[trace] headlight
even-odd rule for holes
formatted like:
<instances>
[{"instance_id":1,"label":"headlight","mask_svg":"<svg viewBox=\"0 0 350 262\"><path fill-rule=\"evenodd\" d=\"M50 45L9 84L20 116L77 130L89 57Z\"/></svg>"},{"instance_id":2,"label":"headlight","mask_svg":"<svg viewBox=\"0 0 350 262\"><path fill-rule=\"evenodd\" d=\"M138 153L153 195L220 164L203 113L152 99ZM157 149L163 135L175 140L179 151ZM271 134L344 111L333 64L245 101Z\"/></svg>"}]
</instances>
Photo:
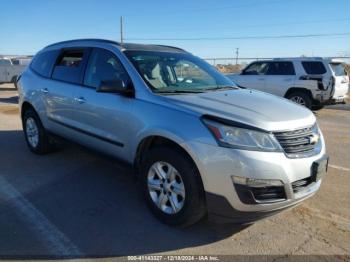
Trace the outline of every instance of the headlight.
<instances>
[{"instance_id":1,"label":"headlight","mask_svg":"<svg viewBox=\"0 0 350 262\"><path fill-rule=\"evenodd\" d=\"M231 126L226 125L218 122L206 119L202 120L214 136L218 142L220 146L237 148L238 149L261 151L278 152L283 151L273 135L267 132L258 131L254 130Z\"/></svg>"}]
</instances>

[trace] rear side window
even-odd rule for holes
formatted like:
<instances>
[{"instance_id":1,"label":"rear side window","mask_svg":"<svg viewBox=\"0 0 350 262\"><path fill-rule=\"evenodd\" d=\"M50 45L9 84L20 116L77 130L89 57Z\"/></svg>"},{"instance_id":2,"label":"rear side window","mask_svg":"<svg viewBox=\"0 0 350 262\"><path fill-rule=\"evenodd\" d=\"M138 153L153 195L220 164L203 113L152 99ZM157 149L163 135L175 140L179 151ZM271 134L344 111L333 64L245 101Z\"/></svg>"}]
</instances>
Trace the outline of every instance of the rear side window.
<instances>
[{"instance_id":1,"label":"rear side window","mask_svg":"<svg viewBox=\"0 0 350 262\"><path fill-rule=\"evenodd\" d=\"M310 61L304 61L303 60L302 65L304 69L307 74L323 74L327 71L323 63L322 62Z\"/></svg>"},{"instance_id":2,"label":"rear side window","mask_svg":"<svg viewBox=\"0 0 350 262\"><path fill-rule=\"evenodd\" d=\"M270 64L269 62L269 67L266 73L266 75L295 75L295 72L294 67L292 62L271 62Z\"/></svg>"},{"instance_id":3,"label":"rear side window","mask_svg":"<svg viewBox=\"0 0 350 262\"><path fill-rule=\"evenodd\" d=\"M330 65L336 77L337 76L346 76L347 74L347 73L343 64L339 63L330 63Z\"/></svg>"},{"instance_id":4,"label":"rear side window","mask_svg":"<svg viewBox=\"0 0 350 262\"><path fill-rule=\"evenodd\" d=\"M82 65L84 55L84 51L83 49L81 50L67 50L62 53L56 63L52 77L53 79L77 84L80 83L81 75L83 66Z\"/></svg>"},{"instance_id":5,"label":"rear side window","mask_svg":"<svg viewBox=\"0 0 350 262\"><path fill-rule=\"evenodd\" d=\"M35 56L30 66L32 70L33 70L38 74L44 77L50 77L50 72L51 74L52 67L56 60L59 51L57 50L53 50L49 51L46 51L42 52Z\"/></svg>"}]
</instances>

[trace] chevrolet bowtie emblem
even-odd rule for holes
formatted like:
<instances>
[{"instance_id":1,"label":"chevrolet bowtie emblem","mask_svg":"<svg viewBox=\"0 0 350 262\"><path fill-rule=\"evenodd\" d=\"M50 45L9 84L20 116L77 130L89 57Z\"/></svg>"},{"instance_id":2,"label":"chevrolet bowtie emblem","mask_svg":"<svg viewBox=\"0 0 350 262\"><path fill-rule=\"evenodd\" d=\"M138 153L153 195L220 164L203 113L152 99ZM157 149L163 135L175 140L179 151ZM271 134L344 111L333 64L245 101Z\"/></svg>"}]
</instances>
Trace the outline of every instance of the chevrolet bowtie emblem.
<instances>
[{"instance_id":1,"label":"chevrolet bowtie emblem","mask_svg":"<svg viewBox=\"0 0 350 262\"><path fill-rule=\"evenodd\" d=\"M312 144L316 144L317 143L319 139L319 135L314 133L309 137L309 143Z\"/></svg>"}]
</instances>

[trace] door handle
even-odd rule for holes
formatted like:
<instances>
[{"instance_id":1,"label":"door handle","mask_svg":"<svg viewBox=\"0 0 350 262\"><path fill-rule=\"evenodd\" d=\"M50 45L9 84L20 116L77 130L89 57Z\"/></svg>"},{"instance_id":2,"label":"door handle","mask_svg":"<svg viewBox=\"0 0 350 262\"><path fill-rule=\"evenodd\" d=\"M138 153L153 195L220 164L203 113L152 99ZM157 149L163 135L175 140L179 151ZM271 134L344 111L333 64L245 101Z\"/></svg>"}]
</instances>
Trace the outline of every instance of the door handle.
<instances>
[{"instance_id":1,"label":"door handle","mask_svg":"<svg viewBox=\"0 0 350 262\"><path fill-rule=\"evenodd\" d=\"M41 91L43 93L48 93L49 92L47 88L42 88Z\"/></svg>"},{"instance_id":2,"label":"door handle","mask_svg":"<svg viewBox=\"0 0 350 262\"><path fill-rule=\"evenodd\" d=\"M259 81L264 81L266 79L264 78L258 78Z\"/></svg>"},{"instance_id":3,"label":"door handle","mask_svg":"<svg viewBox=\"0 0 350 262\"><path fill-rule=\"evenodd\" d=\"M78 98L74 98L74 100L80 104L82 104L86 102L85 98L84 97L80 97Z\"/></svg>"}]
</instances>

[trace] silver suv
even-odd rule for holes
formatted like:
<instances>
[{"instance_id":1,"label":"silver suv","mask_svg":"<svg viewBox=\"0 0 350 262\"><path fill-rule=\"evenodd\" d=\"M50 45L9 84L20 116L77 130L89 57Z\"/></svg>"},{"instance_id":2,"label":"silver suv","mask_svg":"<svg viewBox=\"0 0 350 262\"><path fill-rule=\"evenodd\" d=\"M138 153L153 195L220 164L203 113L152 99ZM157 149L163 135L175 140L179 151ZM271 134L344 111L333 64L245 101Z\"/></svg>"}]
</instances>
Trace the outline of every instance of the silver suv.
<instances>
[{"instance_id":1,"label":"silver suv","mask_svg":"<svg viewBox=\"0 0 350 262\"><path fill-rule=\"evenodd\" d=\"M155 45L121 44L112 41L87 39L62 42L46 47L35 56L31 64L18 80L21 114L26 141L31 151L38 154L45 154L53 149L58 136L101 151L133 165L141 182L144 197L152 212L162 221L168 224L185 226L195 223L207 215L217 221L228 222L250 223L295 205L314 194L319 188L328 163L323 136L311 111L299 105L266 93L238 88L228 79L202 60L179 48Z\"/></svg>"}]
</instances>

